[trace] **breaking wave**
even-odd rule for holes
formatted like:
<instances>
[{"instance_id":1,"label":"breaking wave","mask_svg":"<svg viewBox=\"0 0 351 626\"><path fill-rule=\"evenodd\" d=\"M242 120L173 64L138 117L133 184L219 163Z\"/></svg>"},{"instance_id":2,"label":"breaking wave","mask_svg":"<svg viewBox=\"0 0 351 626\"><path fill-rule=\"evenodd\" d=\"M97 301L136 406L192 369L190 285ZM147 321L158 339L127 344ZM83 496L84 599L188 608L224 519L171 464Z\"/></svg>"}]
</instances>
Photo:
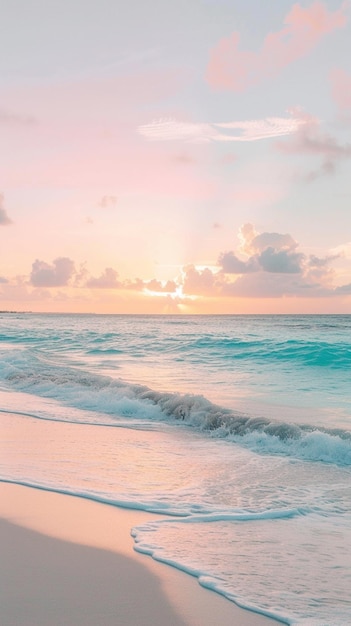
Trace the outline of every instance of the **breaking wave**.
<instances>
[{"instance_id":1,"label":"breaking wave","mask_svg":"<svg viewBox=\"0 0 351 626\"><path fill-rule=\"evenodd\" d=\"M116 424L122 418L171 423L193 428L213 437L225 438L260 454L285 455L305 460L346 465L351 465L351 432L343 429L331 429L273 420L266 417L253 417L242 412L216 405L202 395L169 393L153 390L146 386L87 372L73 367L63 367L30 350L6 351L0 365L0 378L6 386L16 390L54 399L64 405L97 412L99 416L93 422L105 426L100 416L108 415L114 419Z\"/></svg>"}]
</instances>

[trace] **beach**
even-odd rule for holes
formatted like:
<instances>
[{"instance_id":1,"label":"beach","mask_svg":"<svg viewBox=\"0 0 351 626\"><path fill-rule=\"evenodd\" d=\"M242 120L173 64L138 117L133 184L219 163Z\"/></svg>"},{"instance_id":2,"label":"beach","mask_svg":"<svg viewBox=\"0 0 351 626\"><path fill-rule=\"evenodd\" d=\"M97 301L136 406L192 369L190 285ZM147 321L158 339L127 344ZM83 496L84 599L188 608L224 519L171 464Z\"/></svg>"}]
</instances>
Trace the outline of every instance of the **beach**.
<instances>
[{"instance_id":1,"label":"beach","mask_svg":"<svg viewBox=\"0 0 351 626\"><path fill-rule=\"evenodd\" d=\"M129 511L69 496L21 486L2 483L0 487L0 545L2 560L0 586L1 626L87 626L91 625L108 626L112 625L129 626L210 626L216 623L226 626L267 626L278 622L238 607L233 603L200 586L194 578L135 552L130 534L131 526L156 516L137 511Z\"/></svg>"},{"instance_id":2,"label":"beach","mask_svg":"<svg viewBox=\"0 0 351 626\"><path fill-rule=\"evenodd\" d=\"M198 319L187 317L70 316L20 315L15 319L5 315L0 320L0 512L3 549L1 626L28 626L30 614L33 624L119 624L209 626L213 624L241 626L280 623L314 626L346 626L350 624L351 547L351 447L349 383L351 317L206 317Z\"/></svg>"}]
</instances>

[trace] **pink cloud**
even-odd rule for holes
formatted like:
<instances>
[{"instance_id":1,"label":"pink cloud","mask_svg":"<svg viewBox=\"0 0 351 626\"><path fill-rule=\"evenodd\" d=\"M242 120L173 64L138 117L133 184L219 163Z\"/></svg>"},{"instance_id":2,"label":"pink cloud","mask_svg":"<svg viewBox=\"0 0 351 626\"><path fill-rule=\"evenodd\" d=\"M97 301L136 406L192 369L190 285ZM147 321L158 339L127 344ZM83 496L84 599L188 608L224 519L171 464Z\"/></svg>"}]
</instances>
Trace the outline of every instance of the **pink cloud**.
<instances>
[{"instance_id":1,"label":"pink cloud","mask_svg":"<svg viewBox=\"0 0 351 626\"><path fill-rule=\"evenodd\" d=\"M228 37L221 40L210 52L210 59L207 71L207 80L213 88L231 90L241 92L267 78L275 77L288 65L308 54L318 43L323 37L346 24L345 3L336 12L329 12L322 2L317 1L305 9L298 4L294 5L284 20L285 26L279 31L267 35L259 52L240 50L240 34L236 31Z\"/></svg>"},{"instance_id":2,"label":"pink cloud","mask_svg":"<svg viewBox=\"0 0 351 626\"><path fill-rule=\"evenodd\" d=\"M118 278L118 272L112 268L105 268L104 272L97 278L92 277L86 282L86 287L92 288L113 289L117 289L121 287L121 283Z\"/></svg>"},{"instance_id":3,"label":"pink cloud","mask_svg":"<svg viewBox=\"0 0 351 626\"><path fill-rule=\"evenodd\" d=\"M32 271L30 277L31 284L36 287L57 287L66 286L75 273L75 266L73 261L66 257L59 257L53 261L52 265L40 260L36 259L32 265Z\"/></svg>"},{"instance_id":4,"label":"pink cloud","mask_svg":"<svg viewBox=\"0 0 351 626\"><path fill-rule=\"evenodd\" d=\"M165 284L154 278L148 281L144 281L138 278L120 281L118 272L114 269L108 266L99 277L90 276L86 282L84 282L87 272L83 274L83 287L91 288L120 290L140 292L151 292L163 294L173 293L176 291L177 285L174 280L168 280ZM79 285L81 281L77 280L77 285Z\"/></svg>"},{"instance_id":5,"label":"pink cloud","mask_svg":"<svg viewBox=\"0 0 351 626\"><path fill-rule=\"evenodd\" d=\"M220 294L222 283L214 273L209 268L205 268L202 270L197 269L194 265L188 265L183 270L184 273L183 278L183 294L188 295L214 296Z\"/></svg>"},{"instance_id":6,"label":"pink cloud","mask_svg":"<svg viewBox=\"0 0 351 626\"><path fill-rule=\"evenodd\" d=\"M331 73L330 77L332 90L332 94L333 98L341 111L351 110L351 75L347 74L344 70L340 69L334 69Z\"/></svg>"},{"instance_id":7,"label":"pink cloud","mask_svg":"<svg viewBox=\"0 0 351 626\"><path fill-rule=\"evenodd\" d=\"M153 279L143 284L146 290L151 291L159 293L173 293L176 291L177 285L174 280L169 280L164 284L162 284L159 280Z\"/></svg>"},{"instance_id":8,"label":"pink cloud","mask_svg":"<svg viewBox=\"0 0 351 626\"><path fill-rule=\"evenodd\" d=\"M336 250L321 258L298 251L299 244L289 233L267 232L258 233L253 224L247 223L240 228L238 254L245 258L240 258L235 251L220 253L216 266L207 267L191 264L184 267L181 276L164 282L154 278L149 280L133 279L120 280L118 272L109 266L97 278L91 275L83 264L78 270L74 261L66 257L56 258L51 264L38 260L33 263L30 277L18 276L11 279L0 276L0 296L4 306L15 308L15 302L28 303L23 307L32 310L73 310L90 311L94 309L107 312L115 309L117 302L123 312L138 312L160 313L183 312L194 306L197 311L211 310L216 300L226 302L243 298L296 298L312 300L316 298L349 297L351 293L351 286L349 274L344 284L335 286L336 271L330 266L343 252Z\"/></svg>"}]
</instances>

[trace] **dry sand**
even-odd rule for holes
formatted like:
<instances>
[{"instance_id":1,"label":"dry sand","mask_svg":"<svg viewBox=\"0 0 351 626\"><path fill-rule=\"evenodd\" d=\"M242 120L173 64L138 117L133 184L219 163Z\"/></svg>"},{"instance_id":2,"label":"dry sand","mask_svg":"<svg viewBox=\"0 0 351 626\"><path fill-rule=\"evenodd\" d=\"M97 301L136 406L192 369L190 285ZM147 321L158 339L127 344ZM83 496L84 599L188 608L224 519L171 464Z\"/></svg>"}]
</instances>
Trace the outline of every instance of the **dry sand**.
<instances>
[{"instance_id":1,"label":"dry sand","mask_svg":"<svg viewBox=\"0 0 351 626\"><path fill-rule=\"evenodd\" d=\"M159 563L134 551L130 531L132 527L159 516L136 511L124 510L75 497L4 483L0 483L0 619L1 626L214 626L277 626L278 622L242 609L215 593L202 588L195 579L175 569Z\"/></svg>"}]
</instances>

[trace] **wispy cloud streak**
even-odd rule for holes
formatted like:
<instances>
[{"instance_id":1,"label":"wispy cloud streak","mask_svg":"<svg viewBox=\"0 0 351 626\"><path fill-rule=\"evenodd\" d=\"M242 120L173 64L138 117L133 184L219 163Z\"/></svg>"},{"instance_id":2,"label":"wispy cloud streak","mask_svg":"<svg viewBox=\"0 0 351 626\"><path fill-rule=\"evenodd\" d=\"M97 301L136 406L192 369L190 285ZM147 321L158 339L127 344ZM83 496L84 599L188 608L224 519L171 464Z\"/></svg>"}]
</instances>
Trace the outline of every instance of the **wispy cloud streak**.
<instances>
[{"instance_id":1,"label":"wispy cloud streak","mask_svg":"<svg viewBox=\"0 0 351 626\"><path fill-rule=\"evenodd\" d=\"M306 124L306 120L300 116L292 116L288 117L270 117L262 119L226 122L222 123L196 123L179 121L173 118L163 118L156 120L149 124L138 126L138 133L150 141L172 141L201 142L249 142L289 135L293 134L299 130L302 125Z\"/></svg>"}]
</instances>

